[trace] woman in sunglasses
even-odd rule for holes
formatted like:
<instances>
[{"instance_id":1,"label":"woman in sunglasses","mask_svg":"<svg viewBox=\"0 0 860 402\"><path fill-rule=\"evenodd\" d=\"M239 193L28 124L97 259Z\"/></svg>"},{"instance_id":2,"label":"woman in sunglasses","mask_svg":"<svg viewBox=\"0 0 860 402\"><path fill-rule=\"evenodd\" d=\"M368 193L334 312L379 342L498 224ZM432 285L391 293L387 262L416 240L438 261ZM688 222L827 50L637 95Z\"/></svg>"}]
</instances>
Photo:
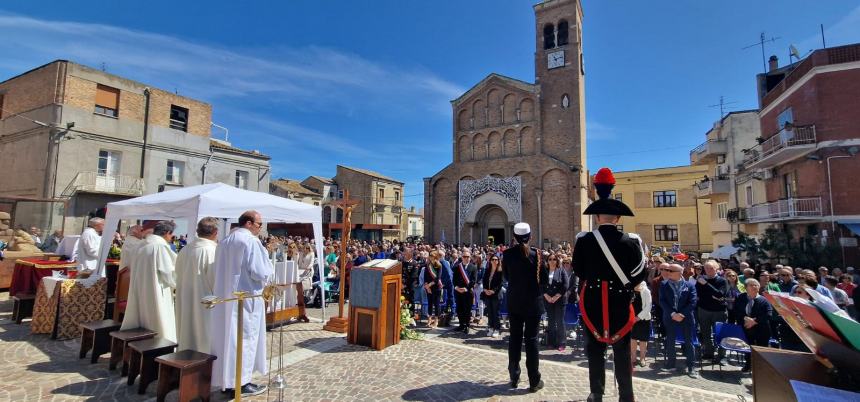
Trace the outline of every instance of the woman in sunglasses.
<instances>
[{"instance_id":1,"label":"woman in sunglasses","mask_svg":"<svg viewBox=\"0 0 860 402\"><path fill-rule=\"evenodd\" d=\"M499 294L501 290L503 277L501 270L500 256L495 254L490 254L489 263L483 275L482 282L483 290L480 296L485 305L485 312L488 318L488 336L496 339L499 335L501 327L499 315Z\"/></svg>"},{"instance_id":2,"label":"woman in sunglasses","mask_svg":"<svg viewBox=\"0 0 860 402\"><path fill-rule=\"evenodd\" d=\"M560 257L556 254L552 254L548 256L549 279L546 290L544 294L545 304L548 319L547 336L547 343L549 347L556 348L560 351L564 351L565 347L566 333L564 319L565 305L566 307L568 297L567 293L569 288L569 277L567 273L564 269L560 269Z\"/></svg>"}]
</instances>

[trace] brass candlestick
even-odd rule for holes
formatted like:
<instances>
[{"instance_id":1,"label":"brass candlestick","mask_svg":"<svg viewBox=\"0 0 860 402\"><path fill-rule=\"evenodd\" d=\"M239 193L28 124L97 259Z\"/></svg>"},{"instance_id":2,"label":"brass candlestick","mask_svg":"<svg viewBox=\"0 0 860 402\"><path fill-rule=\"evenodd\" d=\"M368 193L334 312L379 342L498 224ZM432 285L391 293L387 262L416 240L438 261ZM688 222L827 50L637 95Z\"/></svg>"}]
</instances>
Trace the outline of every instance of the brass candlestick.
<instances>
[{"instance_id":1,"label":"brass candlestick","mask_svg":"<svg viewBox=\"0 0 860 402\"><path fill-rule=\"evenodd\" d=\"M208 309L213 309L215 305L234 301L238 302L237 327L237 346L235 370L234 397L235 401L241 401L241 381L243 353L243 316L244 309L242 304L245 300L260 297L266 300L271 301L274 296L275 286L270 285L265 287L262 294L258 295L251 295L245 291L237 291L232 293L234 297L225 299L214 296L207 296L201 299L201 303Z\"/></svg>"}]
</instances>

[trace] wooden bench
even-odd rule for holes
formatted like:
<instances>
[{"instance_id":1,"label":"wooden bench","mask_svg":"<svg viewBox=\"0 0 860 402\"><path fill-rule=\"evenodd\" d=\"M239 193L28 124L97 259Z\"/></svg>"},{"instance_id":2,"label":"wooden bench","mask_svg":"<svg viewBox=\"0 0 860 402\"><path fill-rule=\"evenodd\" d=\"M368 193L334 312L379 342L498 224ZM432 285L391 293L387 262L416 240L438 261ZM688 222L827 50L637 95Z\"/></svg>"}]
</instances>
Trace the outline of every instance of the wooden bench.
<instances>
[{"instance_id":1,"label":"wooden bench","mask_svg":"<svg viewBox=\"0 0 860 402\"><path fill-rule=\"evenodd\" d=\"M133 385L136 378L140 373L140 379L138 389L138 394L145 394L147 386L158 377L158 367L155 358L174 352L177 345L175 342L160 338L152 338L150 339L142 340L129 343L130 352L128 382L129 386Z\"/></svg>"},{"instance_id":2,"label":"wooden bench","mask_svg":"<svg viewBox=\"0 0 860 402\"><path fill-rule=\"evenodd\" d=\"M87 352L92 349L91 364L96 363L101 355L111 351L111 343L110 332L119 330L121 324L110 319L108 320L95 321L81 324L82 332L81 344L79 358L82 359L86 357Z\"/></svg>"},{"instance_id":3,"label":"wooden bench","mask_svg":"<svg viewBox=\"0 0 860 402\"><path fill-rule=\"evenodd\" d=\"M117 277L116 288L113 307L112 310L114 320L118 322L122 322L128 301L128 296L130 284L130 272L129 267L121 268L117 273Z\"/></svg>"},{"instance_id":4,"label":"wooden bench","mask_svg":"<svg viewBox=\"0 0 860 402\"><path fill-rule=\"evenodd\" d=\"M19 293L12 297L13 301L13 314L12 319L18 324L22 323L23 319L32 317L35 300L36 295Z\"/></svg>"},{"instance_id":5,"label":"wooden bench","mask_svg":"<svg viewBox=\"0 0 860 402\"><path fill-rule=\"evenodd\" d=\"M184 402L199 398L204 402L208 402L210 398L211 381L213 361L218 357L190 350L184 350L179 352L162 356L155 359L159 364L159 375L157 395L157 402L163 402L168 392L179 387L179 401Z\"/></svg>"},{"instance_id":6,"label":"wooden bench","mask_svg":"<svg viewBox=\"0 0 860 402\"><path fill-rule=\"evenodd\" d=\"M133 329L110 332L111 342L111 355L109 365L109 370L114 370L119 362L122 361L121 377L128 374L128 366L130 354L128 343L131 342L153 338L157 335L157 332L142 328Z\"/></svg>"}]
</instances>

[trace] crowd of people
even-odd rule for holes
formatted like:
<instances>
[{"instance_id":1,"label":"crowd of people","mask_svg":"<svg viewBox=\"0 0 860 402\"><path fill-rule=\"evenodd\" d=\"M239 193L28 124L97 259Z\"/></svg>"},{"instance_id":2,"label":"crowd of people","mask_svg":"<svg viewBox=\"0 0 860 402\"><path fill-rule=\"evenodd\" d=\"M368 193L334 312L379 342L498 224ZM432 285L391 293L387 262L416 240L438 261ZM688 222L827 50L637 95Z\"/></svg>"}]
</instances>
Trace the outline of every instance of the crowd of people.
<instances>
[{"instance_id":1,"label":"crowd of people","mask_svg":"<svg viewBox=\"0 0 860 402\"><path fill-rule=\"evenodd\" d=\"M260 293L273 274L271 260L294 260L305 289L305 304L320 306L323 290L331 294L343 293L348 300L350 269L374 259L396 259L402 263L403 297L417 321L431 328L450 325L456 316L457 329L467 335L477 323L486 323L486 332L477 335L497 339L510 325L508 303L510 283L505 272L505 251L514 245L458 245L438 243L351 240L346 246L346 261L340 261L341 241L323 238L324 255L317 257L315 240L302 237L262 235L260 215L249 211L225 239L217 243L220 220L205 218L198 223L196 240L175 253L174 223L165 221L148 221L128 229L127 236L115 239L122 248L121 266L132 269L131 291L123 327L145 327L158 331L161 337L179 342L180 347L215 353L221 364L215 371L215 383L231 389L235 344L235 322L228 311L209 313L199 307L200 298L209 295L229 298L236 289ZM733 323L742 326L748 343L803 351L805 347L761 294L775 291L809 299L813 291L829 299L856 319L860 270L820 267L816 270L784 265L755 264L739 261L696 260L676 261L670 257L648 256L643 273L637 274L631 300L635 316L629 345L632 367L645 367L649 342L662 339L666 370L675 370L676 340L680 338L688 376L696 377L695 364L698 358L724 364L723 350L713 343L717 323ZM580 289L583 272L577 272L573 245L562 244L537 250L540 269L545 269L547 278L540 280L544 313L540 338L547 347L564 352L572 339L576 339L577 328L566 328L566 314L579 315ZM250 382L251 371L265 372L264 307L252 304L245 319L246 347L250 362L244 362L242 392L251 395L265 389ZM93 218L79 245L82 269L92 269L89 259L97 257L98 244L87 244L97 238L105 221ZM216 337L205 336L215 321L219 327L234 329ZM692 344L697 337L702 349L697 357ZM322 276L317 268L318 260L324 265ZM749 358L742 371L749 371ZM144 265L153 269L133 269Z\"/></svg>"}]
</instances>

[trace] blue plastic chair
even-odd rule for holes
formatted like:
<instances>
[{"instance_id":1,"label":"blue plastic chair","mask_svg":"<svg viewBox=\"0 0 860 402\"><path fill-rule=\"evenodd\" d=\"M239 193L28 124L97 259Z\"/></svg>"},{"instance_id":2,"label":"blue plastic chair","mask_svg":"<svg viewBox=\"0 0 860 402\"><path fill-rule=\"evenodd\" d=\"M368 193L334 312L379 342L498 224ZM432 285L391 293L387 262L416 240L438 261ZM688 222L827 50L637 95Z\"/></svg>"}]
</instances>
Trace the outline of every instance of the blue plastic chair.
<instances>
[{"instance_id":1,"label":"blue plastic chair","mask_svg":"<svg viewBox=\"0 0 860 402\"><path fill-rule=\"evenodd\" d=\"M722 340L729 337L741 339L748 344L748 341L741 325L719 322L715 323L715 335L714 340L718 348L729 352L742 353L750 353L750 347L745 348L728 346L722 344ZM720 360L720 371L722 368L722 363Z\"/></svg>"},{"instance_id":2,"label":"blue plastic chair","mask_svg":"<svg viewBox=\"0 0 860 402\"><path fill-rule=\"evenodd\" d=\"M570 326L574 326L578 325L579 321L579 308L577 303L568 303L566 307L564 319L565 325Z\"/></svg>"},{"instance_id":3,"label":"blue plastic chair","mask_svg":"<svg viewBox=\"0 0 860 402\"><path fill-rule=\"evenodd\" d=\"M691 331L692 333L692 344L694 355L694 360L698 361L700 370L702 366L702 362L700 358L699 359L700 353L701 345L698 339L697 333L695 329ZM681 345L682 347L685 342L684 331L680 330L676 330L675 345ZM668 359L668 356L664 354L664 358ZM653 333L653 325L652 327L652 335Z\"/></svg>"}]
</instances>

